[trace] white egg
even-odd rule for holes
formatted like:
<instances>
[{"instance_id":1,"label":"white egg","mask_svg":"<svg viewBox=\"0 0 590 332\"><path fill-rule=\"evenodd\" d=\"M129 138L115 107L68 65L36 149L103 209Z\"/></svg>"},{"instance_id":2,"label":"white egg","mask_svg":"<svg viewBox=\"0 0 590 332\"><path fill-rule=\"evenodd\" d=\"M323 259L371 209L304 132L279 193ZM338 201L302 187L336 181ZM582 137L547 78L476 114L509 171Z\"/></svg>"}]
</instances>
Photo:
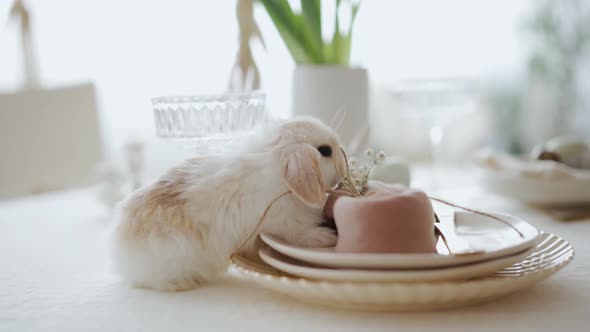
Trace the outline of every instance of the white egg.
<instances>
[{"instance_id":1,"label":"white egg","mask_svg":"<svg viewBox=\"0 0 590 332\"><path fill-rule=\"evenodd\" d=\"M566 165L577 168L589 168L588 162L590 151L589 145L583 141L572 137L557 137L552 139L545 144L544 150L547 151L552 152L559 156L560 160Z\"/></svg>"}]
</instances>

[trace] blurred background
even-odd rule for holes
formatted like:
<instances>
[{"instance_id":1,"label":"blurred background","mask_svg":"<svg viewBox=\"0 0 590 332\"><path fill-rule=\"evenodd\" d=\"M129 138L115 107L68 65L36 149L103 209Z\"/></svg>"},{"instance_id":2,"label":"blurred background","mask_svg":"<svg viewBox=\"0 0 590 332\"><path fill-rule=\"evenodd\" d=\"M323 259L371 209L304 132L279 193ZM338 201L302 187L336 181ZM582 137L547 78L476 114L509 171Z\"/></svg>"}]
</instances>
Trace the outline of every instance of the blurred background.
<instances>
[{"instance_id":1,"label":"blurred background","mask_svg":"<svg viewBox=\"0 0 590 332\"><path fill-rule=\"evenodd\" d=\"M155 136L151 98L168 95L218 94L226 91L240 45L236 1L42 0L22 1L27 13L14 10L14 0L0 0L0 134L2 199L116 178L136 167L148 178L186 156L186 151L163 142ZM583 0L525 0L521 1L451 0L382 1L364 0L360 6L352 34L349 66L365 68L368 74L368 106L367 115L369 144L411 161L429 161L432 157L432 145L436 143L439 157L450 163L466 162L473 151L485 145L514 153L524 153L535 145L557 135L570 134L590 142L590 2ZM265 43L253 38L250 45L260 78L260 88L267 93L266 107L277 118L292 115L293 75L296 64L266 7L255 0L252 13ZM439 105L438 97L424 98L424 87L431 93L432 82L470 102L468 108L441 118L425 109ZM335 9L334 1L321 1L324 24L321 34L329 35L334 18L327 14ZM289 1L296 11L300 1ZM417 101L411 97L416 92L422 97ZM36 183L26 186L17 184L28 181Z\"/></svg>"}]
</instances>

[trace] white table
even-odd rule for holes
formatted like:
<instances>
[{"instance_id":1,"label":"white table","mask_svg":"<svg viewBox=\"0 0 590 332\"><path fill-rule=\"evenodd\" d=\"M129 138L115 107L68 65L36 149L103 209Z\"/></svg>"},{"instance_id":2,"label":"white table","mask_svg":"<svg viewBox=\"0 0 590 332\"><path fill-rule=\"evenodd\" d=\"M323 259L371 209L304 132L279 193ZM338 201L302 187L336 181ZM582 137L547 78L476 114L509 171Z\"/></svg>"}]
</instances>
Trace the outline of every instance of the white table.
<instances>
[{"instance_id":1,"label":"white table","mask_svg":"<svg viewBox=\"0 0 590 332\"><path fill-rule=\"evenodd\" d=\"M0 331L168 331L232 331L245 330L268 331L301 331L324 330L347 331L426 331L589 331L590 307L590 220L566 223L557 222L529 207L478 191L471 181L470 173L459 172L461 186L456 186L444 196L470 206L509 213L521 217L543 230L560 235L572 243L577 253L573 262L558 274L535 287L491 303L444 312L414 313L369 313L341 311L306 305L259 288L231 274L222 281L193 291L177 293L165 293L129 288L110 274L108 267L107 243L110 220L108 213L97 203L94 189L69 191L0 203Z\"/></svg>"}]
</instances>

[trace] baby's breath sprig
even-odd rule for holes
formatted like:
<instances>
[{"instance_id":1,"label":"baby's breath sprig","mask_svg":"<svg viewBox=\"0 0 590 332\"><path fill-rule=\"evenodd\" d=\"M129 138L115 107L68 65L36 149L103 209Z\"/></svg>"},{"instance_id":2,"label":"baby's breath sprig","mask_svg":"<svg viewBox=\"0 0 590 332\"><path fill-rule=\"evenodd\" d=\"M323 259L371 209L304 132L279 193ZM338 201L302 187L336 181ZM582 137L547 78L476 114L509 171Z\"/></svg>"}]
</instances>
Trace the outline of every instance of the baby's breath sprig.
<instances>
[{"instance_id":1,"label":"baby's breath sprig","mask_svg":"<svg viewBox=\"0 0 590 332\"><path fill-rule=\"evenodd\" d=\"M364 196L368 190L368 184L371 171L385 160L386 156L384 152L382 151L375 153L373 149L369 149L365 151L363 159L369 158L366 164L359 165L359 159L352 157L347 161L347 173L340 183L339 187L350 192L355 196Z\"/></svg>"}]
</instances>

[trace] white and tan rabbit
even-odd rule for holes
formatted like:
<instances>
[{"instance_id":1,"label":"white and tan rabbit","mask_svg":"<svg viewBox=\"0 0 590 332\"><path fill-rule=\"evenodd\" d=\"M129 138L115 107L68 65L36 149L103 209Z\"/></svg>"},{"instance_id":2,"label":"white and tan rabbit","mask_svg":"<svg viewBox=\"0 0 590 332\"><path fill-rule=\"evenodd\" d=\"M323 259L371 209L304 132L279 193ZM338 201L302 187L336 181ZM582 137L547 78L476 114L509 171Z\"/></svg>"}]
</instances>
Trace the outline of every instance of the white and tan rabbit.
<instances>
[{"instance_id":1,"label":"white and tan rabbit","mask_svg":"<svg viewBox=\"0 0 590 332\"><path fill-rule=\"evenodd\" d=\"M295 244L312 247L335 245L336 236L332 229L319 226L322 222L321 209L325 201L325 192L336 184L340 174L344 174L346 163L338 138L331 129L315 119L303 118L284 122L271 126L249 141L238 151L222 156L196 158L170 170L156 182L135 192L121 204L115 232L113 249L115 270L125 279L138 287L175 291L190 289L217 276L226 270L230 256L253 231L268 205L277 197L286 192L292 192L275 201L258 230L271 233ZM256 236L241 251L254 254Z\"/></svg>"}]
</instances>

